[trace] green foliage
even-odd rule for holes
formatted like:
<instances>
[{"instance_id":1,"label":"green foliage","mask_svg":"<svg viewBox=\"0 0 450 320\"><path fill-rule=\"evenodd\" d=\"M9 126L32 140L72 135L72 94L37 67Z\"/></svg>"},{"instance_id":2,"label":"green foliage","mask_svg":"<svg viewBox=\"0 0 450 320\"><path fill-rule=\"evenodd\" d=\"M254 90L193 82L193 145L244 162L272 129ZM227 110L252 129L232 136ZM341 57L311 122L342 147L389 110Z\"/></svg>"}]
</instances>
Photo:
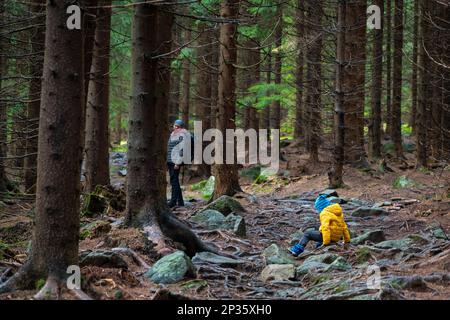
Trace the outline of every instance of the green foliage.
<instances>
[{"instance_id":1,"label":"green foliage","mask_svg":"<svg viewBox=\"0 0 450 320\"><path fill-rule=\"evenodd\" d=\"M259 166L254 166L240 170L240 176L250 178L253 182L253 180L257 179L261 172L261 166L257 165Z\"/></svg>"},{"instance_id":2,"label":"green foliage","mask_svg":"<svg viewBox=\"0 0 450 320\"><path fill-rule=\"evenodd\" d=\"M122 140L119 145L114 146L112 150L114 152L127 152L127 142L126 140Z\"/></svg>"},{"instance_id":3,"label":"green foliage","mask_svg":"<svg viewBox=\"0 0 450 320\"><path fill-rule=\"evenodd\" d=\"M399 177L394 181L393 186L394 188L399 189L411 187L415 186L415 185L414 181L410 179L403 175Z\"/></svg>"},{"instance_id":4,"label":"green foliage","mask_svg":"<svg viewBox=\"0 0 450 320\"><path fill-rule=\"evenodd\" d=\"M191 190L196 191L201 191L201 195L203 199L207 200L210 199L214 191L215 176L210 176L208 180L203 180L191 186Z\"/></svg>"},{"instance_id":5,"label":"green foliage","mask_svg":"<svg viewBox=\"0 0 450 320\"><path fill-rule=\"evenodd\" d=\"M0 261L3 260L6 253L6 252L10 247L9 245L1 241L0 242Z\"/></svg>"},{"instance_id":6,"label":"green foliage","mask_svg":"<svg viewBox=\"0 0 450 320\"><path fill-rule=\"evenodd\" d=\"M45 279L38 279L35 284L36 291L37 289L38 291L42 289L44 286L46 282Z\"/></svg>"}]
</instances>

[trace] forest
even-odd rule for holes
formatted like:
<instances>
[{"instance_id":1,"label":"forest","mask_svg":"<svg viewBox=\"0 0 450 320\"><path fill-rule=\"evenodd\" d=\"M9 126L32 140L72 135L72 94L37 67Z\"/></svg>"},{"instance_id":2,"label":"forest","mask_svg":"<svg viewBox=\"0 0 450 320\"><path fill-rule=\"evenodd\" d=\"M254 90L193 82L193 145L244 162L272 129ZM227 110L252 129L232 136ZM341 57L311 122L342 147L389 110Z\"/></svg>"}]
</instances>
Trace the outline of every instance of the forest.
<instances>
[{"instance_id":1,"label":"forest","mask_svg":"<svg viewBox=\"0 0 450 320\"><path fill-rule=\"evenodd\" d=\"M450 291L450 0L91 0L0 0L0 300L273 300L449 300ZM208 153L215 161L205 161Z\"/></svg>"}]
</instances>

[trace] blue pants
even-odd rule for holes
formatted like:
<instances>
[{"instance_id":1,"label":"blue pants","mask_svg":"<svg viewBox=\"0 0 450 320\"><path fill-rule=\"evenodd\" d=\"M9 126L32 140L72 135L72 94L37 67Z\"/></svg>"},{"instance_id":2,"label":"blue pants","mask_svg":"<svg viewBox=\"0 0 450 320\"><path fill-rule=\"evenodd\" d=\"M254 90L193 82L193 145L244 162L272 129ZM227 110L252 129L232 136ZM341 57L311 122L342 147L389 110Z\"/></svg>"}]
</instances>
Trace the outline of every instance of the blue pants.
<instances>
[{"instance_id":1,"label":"blue pants","mask_svg":"<svg viewBox=\"0 0 450 320\"><path fill-rule=\"evenodd\" d=\"M310 240L315 241L316 241L316 247L318 247L322 245L323 240L321 232L317 230L309 230L305 232L301 240L300 241L300 245L302 245L304 249Z\"/></svg>"}]
</instances>

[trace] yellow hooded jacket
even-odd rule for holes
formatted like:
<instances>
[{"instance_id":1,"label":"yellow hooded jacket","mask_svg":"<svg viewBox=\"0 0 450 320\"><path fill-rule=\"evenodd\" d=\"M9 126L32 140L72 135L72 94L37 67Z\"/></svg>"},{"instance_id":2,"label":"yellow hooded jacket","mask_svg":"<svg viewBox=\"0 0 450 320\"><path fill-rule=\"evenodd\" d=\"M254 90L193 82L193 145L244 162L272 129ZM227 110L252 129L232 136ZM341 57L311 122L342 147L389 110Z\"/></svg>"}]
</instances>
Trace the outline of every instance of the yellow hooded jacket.
<instances>
[{"instance_id":1,"label":"yellow hooded jacket","mask_svg":"<svg viewBox=\"0 0 450 320\"><path fill-rule=\"evenodd\" d=\"M350 235L346 223L345 224L342 208L339 204L333 204L326 207L320 214L320 219L321 225L319 230L322 234L323 240L323 245L328 245L331 241L336 242L340 241L343 238L346 244L350 242Z\"/></svg>"}]
</instances>

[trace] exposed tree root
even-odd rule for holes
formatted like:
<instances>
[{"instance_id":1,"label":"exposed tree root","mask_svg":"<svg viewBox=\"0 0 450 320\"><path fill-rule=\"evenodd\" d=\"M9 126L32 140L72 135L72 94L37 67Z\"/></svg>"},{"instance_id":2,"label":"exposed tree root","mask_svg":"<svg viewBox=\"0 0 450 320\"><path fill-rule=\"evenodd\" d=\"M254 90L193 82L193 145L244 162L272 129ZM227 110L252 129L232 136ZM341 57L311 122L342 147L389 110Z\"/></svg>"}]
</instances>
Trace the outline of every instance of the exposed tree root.
<instances>
[{"instance_id":1,"label":"exposed tree root","mask_svg":"<svg viewBox=\"0 0 450 320\"><path fill-rule=\"evenodd\" d=\"M132 249L120 247L116 247L118 248L113 248L111 249L112 251L125 254L132 258L134 262L143 267L147 269L151 267L134 251Z\"/></svg>"},{"instance_id":2,"label":"exposed tree root","mask_svg":"<svg viewBox=\"0 0 450 320\"><path fill-rule=\"evenodd\" d=\"M45 284L41 290L38 293L34 295L34 299L39 300L60 300L61 298L62 284L60 280L52 276L49 276Z\"/></svg>"},{"instance_id":3,"label":"exposed tree root","mask_svg":"<svg viewBox=\"0 0 450 320\"><path fill-rule=\"evenodd\" d=\"M37 272L30 267L31 263L27 263L16 273L11 277L4 283L0 285L0 294L7 293L16 290L22 290L34 288L35 282L39 277L40 273Z\"/></svg>"},{"instance_id":4,"label":"exposed tree root","mask_svg":"<svg viewBox=\"0 0 450 320\"><path fill-rule=\"evenodd\" d=\"M192 230L179 220L170 212L166 212L158 216L158 220L160 228L164 235L177 242L181 243L185 246L187 256L193 257L196 253L205 251L210 252L217 254L220 254L216 249L200 240L197 236Z\"/></svg>"}]
</instances>

